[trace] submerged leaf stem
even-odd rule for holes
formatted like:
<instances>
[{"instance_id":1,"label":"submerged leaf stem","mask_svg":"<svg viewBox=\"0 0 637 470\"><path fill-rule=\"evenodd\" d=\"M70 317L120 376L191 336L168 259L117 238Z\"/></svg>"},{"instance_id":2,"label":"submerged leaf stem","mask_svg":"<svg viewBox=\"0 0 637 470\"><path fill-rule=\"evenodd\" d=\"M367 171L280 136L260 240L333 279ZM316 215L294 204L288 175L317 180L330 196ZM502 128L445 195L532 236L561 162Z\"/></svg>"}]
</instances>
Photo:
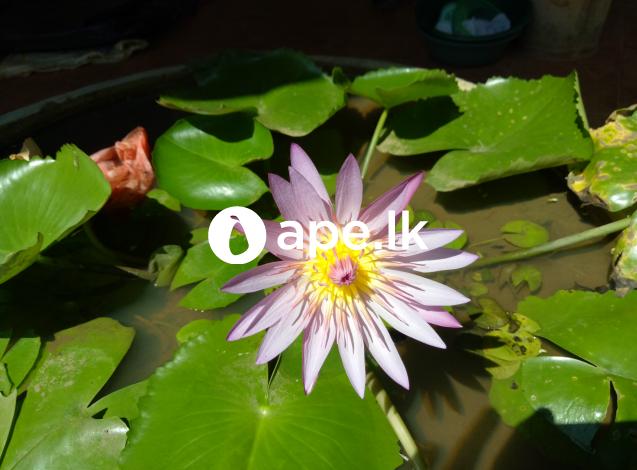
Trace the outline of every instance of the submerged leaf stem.
<instances>
[{"instance_id":1,"label":"submerged leaf stem","mask_svg":"<svg viewBox=\"0 0 637 470\"><path fill-rule=\"evenodd\" d=\"M511 262L529 258L556 251L576 246L587 241L597 239L616 232L623 230L629 226L631 218L629 217L608 224L597 227L572 235L548 242L541 245L526 249L510 252L502 255L480 259L470 266L470 268L482 267Z\"/></svg>"}]
</instances>

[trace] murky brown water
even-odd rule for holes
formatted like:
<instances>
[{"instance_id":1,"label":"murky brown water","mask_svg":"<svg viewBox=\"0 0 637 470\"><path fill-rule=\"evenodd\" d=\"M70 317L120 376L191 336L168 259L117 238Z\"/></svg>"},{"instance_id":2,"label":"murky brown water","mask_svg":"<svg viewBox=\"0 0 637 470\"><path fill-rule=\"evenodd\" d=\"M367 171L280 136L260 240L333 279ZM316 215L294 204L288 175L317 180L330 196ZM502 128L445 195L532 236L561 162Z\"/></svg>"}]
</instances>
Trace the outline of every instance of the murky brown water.
<instances>
[{"instance_id":1,"label":"murky brown water","mask_svg":"<svg viewBox=\"0 0 637 470\"><path fill-rule=\"evenodd\" d=\"M481 359L462 350L456 343L458 332L445 331L443 335L450 346L447 351L439 351L406 339L399 344L412 381L412 389L407 393L388 383L389 392L433 468L448 469L536 468L547 463L540 452L502 423L490 406L487 396L489 381ZM463 226L469 234L469 245L498 237L500 226L513 219L528 219L546 226L554 239L583 230L604 220L595 220L596 213L584 214L565 191L564 175L557 171L544 171L511 178L448 194L438 194L425 184L411 203L415 210L429 210L442 220L452 220ZM226 309L212 312L194 312L177 306L183 290L171 293L142 281L132 280L107 286L89 302L71 301L49 308L39 325L51 331L70 324L77 318L87 319L99 315L107 315L135 328L137 335L130 351L108 386L115 389L146 377L158 366L170 359L176 347L175 334L180 327L197 318L216 318L227 312L243 312L259 296L247 296ZM149 97L135 97L58 122L33 134L36 140L46 151L53 151L63 143L71 140L89 153L109 144L137 125L144 125L154 139L180 115L176 112L158 108ZM530 260L543 273L543 285L538 295L547 296L560 289L579 288L593 289L605 285L611 240L590 246ZM374 111L367 120L364 116L370 109L367 103L356 101L312 136L298 140L321 165L335 171L347 152L360 153L374 126ZM436 158L431 156L392 158L377 154L370 168L365 198L369 201L415 170L430 168ZM510 312L528 292L515 290L500 278L499 267L494 267L496 282L489 284L489 295ZM287 138L276 141L278 161L267 163L275 173L287 166ZM505 242L478 247L487 255L513 249ZM450 283L461 288L468 274L459 272L448 279ZM20 312L26 325L35 314L27 314Z\"/></svg>"}]
</instances>

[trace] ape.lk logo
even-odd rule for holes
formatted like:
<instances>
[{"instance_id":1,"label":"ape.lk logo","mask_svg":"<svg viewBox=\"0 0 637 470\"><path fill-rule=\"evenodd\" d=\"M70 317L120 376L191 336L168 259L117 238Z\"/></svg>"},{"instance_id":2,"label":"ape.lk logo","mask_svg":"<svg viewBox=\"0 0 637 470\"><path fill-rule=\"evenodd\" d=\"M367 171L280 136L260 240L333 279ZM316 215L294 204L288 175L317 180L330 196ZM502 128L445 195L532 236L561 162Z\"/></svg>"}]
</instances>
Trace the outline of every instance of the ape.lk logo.
<instances>
[{"instance_id":1,"label":"ape.lk logo","mask_svg":"<svg viewBox=\"0 0 637 470\"><path fill-rule=\"evenodd\" d=\"M209 244L216 257L229 264L244 264L256 259L265 247L268 235L262 219L252 210L244 207L234 206L221 211L211 221L208 232ZM315 258L317 254L335 248L339 242L351 250L365 250L368 246L368 241L371 235L370 231L364 222L356 220L340 226L331 221L311 221L305 226L296 221L284 221L279 223L282 230L275 241L281 250L302 250L311 258ZM410 231L408 211L402 211L401 228L400 234L396 234L396 212L391 210L387 214L386 237L373 242L373 249L407 250L415 245L422 250L428 249L420 234L426 223L420 220ZM248 247L242 254L233 254L229 245L232 232L238 223L248 242Z\"/></svg>"}]
</instances>

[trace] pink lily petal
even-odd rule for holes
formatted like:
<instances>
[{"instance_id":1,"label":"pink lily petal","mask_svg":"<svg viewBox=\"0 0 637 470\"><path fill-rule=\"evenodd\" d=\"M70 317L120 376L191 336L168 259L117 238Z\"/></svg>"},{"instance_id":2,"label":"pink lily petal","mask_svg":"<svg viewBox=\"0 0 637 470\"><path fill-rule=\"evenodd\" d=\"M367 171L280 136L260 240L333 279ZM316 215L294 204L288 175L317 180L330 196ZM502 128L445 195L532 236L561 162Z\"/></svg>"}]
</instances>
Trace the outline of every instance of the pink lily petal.
<instances>
[{"instance_id":1,"label":"pink lily petal","mask_svg":"<svg viewBox=\"0 0 637 470\"><path fill-rule=\"evenodd\" d=\"M338 222L344 225L353 220L357 220L361 209L363 190L362 180L359 166L354 156L350 154L343 164L337 176L336 189L336 214Z\"/></svg>"},{"instance_id":2,"label":"pink lily petal","mask_svg":"<svg viewBox=\"0 0 637 470\"><path fill-rule=\"evenodd\" d=\"M309 226L309 221L324 221L331 220L331 203L327 204L319 197L314 188L310 183L302 174L292 167L289 168L291 185L297 207L299 208L298 212L302 218L296 219L305 226Z\"/></svg>"},{"instance_id":3,"label":"pink lily petal","mask_svg":"<svg viewBox=\"0 0 637 470\"><path fill-rule=\"evenodd\" d=\"M289 310L283 311L280 320L268 330L262 342L257 355L256 364L263 364L268 362L284 351L299 335L306 327L311 319L314 312L308 311L310 306L305 300L300 300Z\"/></svg>"},{"instance_id":4,"label":"pink lily petal","mask_svg":"<svg viewBox=\"0 0 637 470\"><path fill-rule=\"evenodd\" d=\"M407 300L411 300L424 305L439 306L456 305L465 303L471 300L453 289L445 285L418 275L388 268L384 268L380 271L390 279L391 284L388 288L395 290L391 293Z\"/></svg>"},{"instance_id":5,"label":"pink lily petal","mask_svg":"<svg viewBox=\"0 0 637 470\"><path fill-rule=\"evenodd\" d=\"M424 308L420 306L417 306L411 305L423 319L430 324L450 328L462 328L462 324L450 313L442 308L436 307L430 307Z\"/></svg>"},{"instance_id":6,"label":"pink lily petal","mask_svg":"<svg viewBox=\"0 0 637 470\"><path fill-rule=\"evenodd\" d=\"M277 175L269 174L268 177L270 190L276 205L284 219L289 220L296 220L301 222L300 218L301 214L298 208L298 204L296 200L290 183Z\"/></svg>"},{"instance_id":7,"label":"pink lily petal","mask_svg":"<svg viewBox=\"0 0 637 470\"><path fill-rule=\"evenodd\" d=\"M240 274L236 276L226 283L222 288L224 292L240 294L254 292L283 284L289 281L297 273L298 263L286 261L279 261L261 265Z\"/></svg>"},{"instance_id":8,"label":"pink lily petal","mask_svg":"<svg viewBox=\"0 0 637 470\"><path fill-rule=\"evenodd\" d=\"M386 328L377 316L372 314L363 319L367 326L365 330L365 343L370 352L379 365L387 374L391 378L406 389L409 389L409 381L407 372L400 356Z\"/></svg>"},{"instance_id":9,"label":"pink lily petal","mask_svg":"<svg viewBox=\"0 0 637 470\"><path fill-rule=\"evenodd\" d=\"M297 144L293 143L291 146L291 166L301 174L311 184L318 195L324 202L331 204L331 201L320 175L312 161L303 149Z\"/></svg>"},{"instance_id":10,"label":"pink lily petal","mask_svg":"<svg viewBox=\"0 0 637 470\"><path fill-rule=\"evenodd\" d=\"M423 252L409 256L401 256L400 252L394 252L389 256L385 256L382 262L383 264L396 269L411 269L418 272L427 273L462 268L474 262L479 256L472 253L459 250L440 248Z\"/></svg>"},{"instance_id":11,"label":"pink lily petal","mask_svg":"<svg viewBox=\"0 0 637 470\"><path fill-rule=\"evenodd\" d=\"M356 393L362 398L364 397L366 380L364 340L356 321L351 315L344 314L345 319L341 320L347 323L337 331L337 341L339 352L344 369Z\"/></svg>"},{"instance_id":12,"label":"pink lily petal","mask_svg":"<svg viewBox=\"0 0 637 470\"><path fill-rule=\"evenodd\" d=\"M480 257L476 254L459 250L454 250L441 248L427 253L430 257L424 256L419 259L410 262L417 266L413 268L416 272L426 273L457 269L462 268L471 264Z\"/></svg>"},{"instance_id":13,"label":"pink lily petal","mask_svg":"<svg viewBox=\"0 0 637 470\"><path fill-rule=\"evenodd\" d=\"M240 339L257 333L273 325L281 319L298 301L299 296L295 284L288 284L275 291L263 299L246 312L242 316L233 327L227 336L227 340L232 341Z\"/></svg>"},{"instance_id":14,"label":"pink lily petal","mask_svg":"<svg viewBox=\"0 0 637 470\"><path fill-rule=\"evenodd\" d=\"M332 347L335 340L336 330L334 326L333 317L328 319L322 315L317 313L314 319L305 330L303 346L303 376L305 392L309 394L312 390L315 384L320 370Z\"/></svg>"},{"instance_id":15,"label":"pink lily petal","mask_svg":"<svg viewBox=\"0 0 637 470\"><path fill-rule=\"evenodd\" d=\"M276 221L264 220L263 222L266 228L266 240L265 249L282 260L301 260L305 257L303 250L295 249L282 249L278 243L278 237L284 233L292 233L292 228L281 228L280 224Z\"/></svg>"},{"instance_id":16,"label":"pink lily petal","mask_svg":"<svg viewBox=\"0 0 637 470\"><path fill-rule=\"evenodd\" d=\"M386 242L384 243L385 249L389 252L403 256L410 256L423 253L429 251L442 247L458 238L464 233L463 230L453 229L427 229L419 231L418 233L426 247L424 250L412 239L405 249L403 249L403 238L402 233L396 234L396 248L389 248Z\"/></svg>"},{"instance_id":17,"label":"pink lily petal","mask_svg":"<svg viewBox=\"0 0 637 470\"><path fill-rule=\"evenodd\" d=\"M401 212L407 205L422 182L423 177L423 173L419 173L410 177L395 187L378 198L367 207L363 211L360 216L360 220L367 224L369 229L370 233L375 234L379 233L386 228L388 221L388 211L393 210L399 217Z\"/></svg>"},{"instance_id":18,"label":"pink lily petal","mask_svg":"<svg viewBox=\"0 0 637 470\"><path fill-rule=\"evenodd\" d=\"M387 296L385 300L390 308L389 311L378 303L370 302L370 309L396 330L420 342L439 348L445 349L446 345L435 330L413 309L397 298L392 296Z\"/></svg>"}]
</instances>

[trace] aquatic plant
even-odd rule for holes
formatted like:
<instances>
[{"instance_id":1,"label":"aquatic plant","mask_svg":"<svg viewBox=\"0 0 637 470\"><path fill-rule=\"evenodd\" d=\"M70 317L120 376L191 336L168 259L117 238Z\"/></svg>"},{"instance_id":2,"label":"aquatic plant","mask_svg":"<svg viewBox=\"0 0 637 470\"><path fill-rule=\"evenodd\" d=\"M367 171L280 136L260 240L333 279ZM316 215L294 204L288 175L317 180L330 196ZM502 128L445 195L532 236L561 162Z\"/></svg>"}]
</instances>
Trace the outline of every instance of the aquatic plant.
<instances>
[{"instance_id":1,"label":"aquatic plant","mask_svg":"<svg viewBox=\"0 0 637 470\"><path fill-rule=\"evenodd\" d=\"M576 75L535 79L497 78L473 85L441 70L387 67L350 77L338 67L328 75L301 53L279 50L262 54L227 53L191 69L192 85L163 92L158 104L189 113L155 137L152 152L145 132L139 127L115 145L89 156L74 145L63 145L55 158L45 157L32 141L0 163L0 298L4 330L0 338L0 469L43 468L131 469L396 468L407 458L416 469L428 466L401 415L391 402L405 396L384 374L407 388L410 362L400 359L409 337L440 348L447 344L430 325L462 327L449 337L454 347L482 357L481 368L491 375L490 401L505 422L527 435L554 458L570 464L625 468L634 460L637 360L631 343L637 324L635 252L635 108L618 110L598 129L590 128ZM596 205L599 224L556 238L554 226L521 214L497 224L484 222L483 240L423 204L424 185L435 195L553 167L583 204ZM172 358L135 348L133 329L110 317L146 281L157 297L169 288L184 306L204 318L187 322L178 314L177 348ZM611 273L603 290L552 291L540 258L532 266L524 260L560 252L560 263L570 263L569 249L591 244L623 230L608 264L585 268ZM208 244L210 220L231 206L247 206L267 222L266 250L246 264L228 264ZM299 221L305 234L311 219L332 221L341 233L350 221L364 222L371 230L366 239L384 246L353 249L342 243L311 256L309 244L284 252L277 245L281 222ZM388 211L407 212L395 229L427 222L421 233L426 247L410 244L405 252L386 247ZM343 109L349 101L366 102L367 115L356 114L368 141L335 139L329 127L335 115L364 112ZM405 166L416 174L362 208L378 186L379 150L394 156L386 166ZM152 364L152 373L122 377L115 369L128 370L130 346L140 362ZM227 239L230 253L244 253L250 244L239 223ZM151 323L141 309L134 321L147 324L152 337L165 335L164 322ZM520 303L506 310L491 295L501 287ZM313 161L293 144L288 181L274 175L286 169L291 140L311 150ZM483 195L463 202L469 211L480 206Z\"/></svg>"}]
</instances>

